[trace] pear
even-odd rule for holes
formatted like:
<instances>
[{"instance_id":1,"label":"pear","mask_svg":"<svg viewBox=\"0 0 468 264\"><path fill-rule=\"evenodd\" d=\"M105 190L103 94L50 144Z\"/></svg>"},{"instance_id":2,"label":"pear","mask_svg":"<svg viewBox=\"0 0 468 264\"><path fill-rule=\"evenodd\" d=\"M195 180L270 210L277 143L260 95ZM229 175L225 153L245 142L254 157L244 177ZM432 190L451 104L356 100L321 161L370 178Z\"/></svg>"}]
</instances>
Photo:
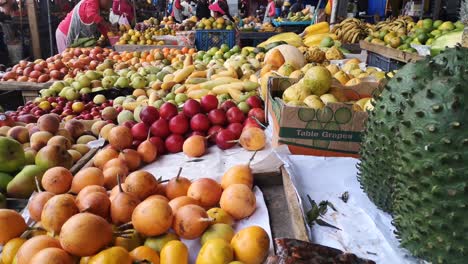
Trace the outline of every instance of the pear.
<instances>
[{"instance_id":1,"label":"pear","mask_svg":"<svg viewBox=\"0 0 468 264\"><path fill-rule=\"evenodd\" d=\"M115 83L114 82L114 86L118 87L119 88L125 88L129 87L129 82L128 78L124 77L119 77Z\"/></svg>"},{"instance_id":2,"label":"pear","mask_svg":"<svg viewBox=\"0 0 468 264\"><path fill-rule=\"evenodd\" d=\"M19 142L10 138L4 137L0 137L0 172L5 172L9 173L18 171L25 163L25 156L23 148Z\"/></svg>"},{"instance_id":3,"label":"pear","mask_svg":"<svg viewBox=\"0 0 468 264\"><path fill-rule=\"evenodd\" d=\"M40 167L36 165L26 165L14 178L13 180L8 183L7 188L7 193L9 197L18 198L29 198L36 188L35 180L36 176L40 182L41 179L45 170Z\"/></svg>"}]
</instances>

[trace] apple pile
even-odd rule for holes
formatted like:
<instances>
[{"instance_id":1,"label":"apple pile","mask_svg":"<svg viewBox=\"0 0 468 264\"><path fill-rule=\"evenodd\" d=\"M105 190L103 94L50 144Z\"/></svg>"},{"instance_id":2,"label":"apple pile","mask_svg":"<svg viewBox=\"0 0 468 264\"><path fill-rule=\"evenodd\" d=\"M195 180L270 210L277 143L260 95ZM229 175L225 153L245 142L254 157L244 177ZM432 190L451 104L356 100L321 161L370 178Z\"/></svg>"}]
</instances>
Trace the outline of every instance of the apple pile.
<instances>
[{"instance_id":1,"label":"apple pile","mask_svg":"<svg viewBox=\"0 0 468 264\"><path fill-rule=\"evenodd\" d=\"M61 53L48 58L46 60L38 59L33 62L22 60L17 64L12 67L12 69L3 76L2 81L36 82L40 83L44 83L50 80L61 80L70 77L74 77L79 72L86 70L94 70L102 62L107 58L119 54L109 49L98 47L92 48L70 48Z\"/></svg>"},{"instance_id":2,"label":"apple pile","mask_svg":"<svg viewBox=\"0 0 468 264\"><path fill-rule=\"evenodd\" d=\"M101 119L114 121L116 118L119 110L112 107L112 100L108 100L102 95L98 95L91 101L87 96L83 96L80 100L69 101L65 98L61 97L48 97L33 101L29 101L23 106L18 107L16 111L12 111L5 113L9 118L15 122L18 121L28 124L37 122L38 118L45 114L52 113L58 115L60 119L66 121L72 119L72 118L86 120ZM114 110L104 110L107 108L111 108Z\"/></svg>"},{"instance_id":3,"label":"apple pile","mask_svg":"<svg viewBox=\"0 0 468 264\"><path fill-rule=\"evenodd\" d=\"M257 96L252 96L247 99L245 103L250 110L246 113L241 110L233 101L229 100L223 102L218 109L219 102L216 96L212 95L205 95L199 102L193 99L189 99L184 103L180 112L175 104L168 102L163 103L159 109L152 106L143 107L139 114L139 122L136 122L131 112L127 110L122 111L117 118L120 124L129 128L131 132L132 142L132 148L138 148L142 141L148 140L157 146L158 154L171 153L177 153L184 150L184 143L189 138L193 137L198 138L194 144L188 143L187 150L201 147L200 151L185 153L189 156L200 156L204 154L206 138L211 143L215 144L222 149L228 149L236 145L237 141L246 127L253 127L260 128L259 122L265 123L264 112L261 99ZM123 116L128 114L128 118Z\"/></svg>"}]
</instances>

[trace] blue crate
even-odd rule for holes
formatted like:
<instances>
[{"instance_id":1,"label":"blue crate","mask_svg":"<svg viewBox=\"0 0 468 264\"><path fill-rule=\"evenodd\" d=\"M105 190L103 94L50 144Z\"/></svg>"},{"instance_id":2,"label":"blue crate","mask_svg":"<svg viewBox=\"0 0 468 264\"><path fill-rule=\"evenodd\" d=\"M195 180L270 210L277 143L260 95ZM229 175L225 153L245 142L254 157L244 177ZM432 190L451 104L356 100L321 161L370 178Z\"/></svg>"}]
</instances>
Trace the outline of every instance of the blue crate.
<instances>
[{"instance_id":1,"label":"blue crate","mask_svg":"<svg viewBox=\"0 0 468 264\"><path fill-rule=\"evenodd\" d=\"M386 57L379 54L373 52L367 51L368 55L367 56L367 62L368 66L377 67L381 69L386 72L397 70L403 66L405 65L405 63L395 60Z\"/></svg>"},{"instance_id":2,"label":"blue crate","mask_svg":"<svg viewBox=\"0 0 468 264\"><path fill-rule=\"evenodd\" d=\"M231 49L236 43L236 36L234 30L197 30L196 35L195 42L197 50L202 50L206 51L213 47L219 47L223 44L227 44Z\"/></svg>"}]
</instances>

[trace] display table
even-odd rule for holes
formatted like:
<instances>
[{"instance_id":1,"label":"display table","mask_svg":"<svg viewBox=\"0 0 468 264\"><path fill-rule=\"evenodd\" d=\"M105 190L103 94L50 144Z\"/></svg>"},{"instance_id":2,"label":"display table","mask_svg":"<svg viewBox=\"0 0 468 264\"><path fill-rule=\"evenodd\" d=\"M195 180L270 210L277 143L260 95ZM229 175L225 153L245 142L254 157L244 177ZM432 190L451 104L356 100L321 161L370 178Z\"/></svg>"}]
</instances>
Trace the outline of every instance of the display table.
<instances>
[{"instance_id":1,"label":"display table","mask_svg":"<svg viewBox=\"0 0 468 264\"><path fill-rule=\"evenodd\" d=\"M370 259L382 264L401 263L420 263L420 261L412 257L406 250L399 247L399 243L393 234L394 228L391 223L392 217L388 214L378 209L361 189L357 177L356 165L360 160L352 158L332 158L292 155L284 153L280 155L285 163L286 170L290 173L292 181L296 187L303 201L305 210L309 210L310 206L307 201L306 194L317 202L327 200L333 204L337 211L329 210L323 218L324 221L341 229L337 229L315 225L310 229L310 235L312 242L353 253L360 257ZM339 198L346 190L349 194L349 198L346 203Z\"/></svg>"},{"instance_id":2,"label":"display table","mask_svg":"<svg viewBox=\"0 0 468 264\"><path fill-rule=\"evenodd\" d=\"M277 32L265 32L245 31L240 31L239 37L241 42L242 46L256 46L262 42L275 35L279 33Z\"/></svg>"}]
</instances>

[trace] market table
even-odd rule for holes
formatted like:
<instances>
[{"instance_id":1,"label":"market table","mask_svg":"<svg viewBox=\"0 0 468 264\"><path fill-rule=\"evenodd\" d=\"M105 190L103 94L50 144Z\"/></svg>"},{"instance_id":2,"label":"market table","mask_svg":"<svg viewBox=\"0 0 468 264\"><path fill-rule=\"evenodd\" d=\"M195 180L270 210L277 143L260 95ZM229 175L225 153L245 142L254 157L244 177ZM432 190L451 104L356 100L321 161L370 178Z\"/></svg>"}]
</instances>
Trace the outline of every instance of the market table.
<instances>
[{"instance_id":1,"label":"market table","mask_svg":"<svg viewBox=\"0 0 468 264\"><path fill-rule=\"evenodd\" d=\"M39 83L28 82L6 81L2 81L0 84L0 105L4 106L5 109L10 110L16 110L17 107L22 105L26 102L32 100L38 96L40 90L45 89L51 86L53 82Z\"/></svg>"},{"instance_id":2,"label":"market table","mask_svg":"<svg viewBox=\"0 0 468 264\"><path fill-rule=\"evenodd\" d=\"M262 42L275 35L279 33L277 32L265 32L245 31L240 31L239 37L241 42L244 46L256 46ZM247 42L247 44L243 44Z\"/></svg>"}]
</instances>

